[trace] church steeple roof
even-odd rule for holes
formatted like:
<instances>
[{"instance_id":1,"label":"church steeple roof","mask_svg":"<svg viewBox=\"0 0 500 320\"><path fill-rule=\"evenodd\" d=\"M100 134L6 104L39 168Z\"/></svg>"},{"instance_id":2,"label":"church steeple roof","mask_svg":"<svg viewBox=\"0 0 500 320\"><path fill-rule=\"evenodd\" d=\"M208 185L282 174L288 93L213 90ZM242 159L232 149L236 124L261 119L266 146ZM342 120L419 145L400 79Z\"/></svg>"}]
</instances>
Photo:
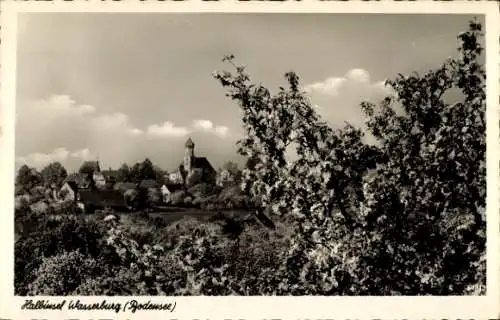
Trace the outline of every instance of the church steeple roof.
<instances>
[{"instance_id":1,"label":"church steeple roof","mask_svg":"<svg viewBox=\"0 0 500 320\"><path fill-rule=\"evenodd\" d=\"M189 137L185 144L185 147L188 148L194 148L194 143L190 137Z\"/></svg>"}]
</instances>

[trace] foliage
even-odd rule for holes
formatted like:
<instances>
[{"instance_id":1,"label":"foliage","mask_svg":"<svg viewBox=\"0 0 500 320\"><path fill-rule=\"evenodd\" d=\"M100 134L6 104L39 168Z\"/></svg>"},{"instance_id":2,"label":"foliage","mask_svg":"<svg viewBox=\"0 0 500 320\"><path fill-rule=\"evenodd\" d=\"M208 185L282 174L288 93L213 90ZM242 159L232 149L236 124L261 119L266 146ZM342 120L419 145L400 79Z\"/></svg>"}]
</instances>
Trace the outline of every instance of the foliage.
<instances>
[{"instance_id":1,"label":"foliage","mask_svg":"<svg viewBox=\"0 0 500 320\"><path fill-rule=\"evenodd\" d=\"M241 182L242 171L241 171L236 163L231 161L226 161L223 165L220 171L221 172L225 170L229 173L232 179L232 184L237 184Z\"/></svg>"},{"instance_id":2,"label":"foliage","mask_svg":"<svg viewBox=\"0 0 500 320\"><path fill-rule=\"evenodd\" d=\"M128 206L134 206L134 202L137 197L138 193L137 189L129 189L124 192L124 198L127 205Z\"/></svg>"},{"instance_id":3,"label":"foliage","mask_svg":"<svg viewBox=\"0 0 500 320\"><path fill-rule=\"evenodd\" d=\"M194 198L200 198L205 197L216 194L220 192L220 188L217 187L207 183L201 183L195 185L188 189L188 193L192 195L193 195Z\"/></svg>"},{"instance_id":4,"label":"foliage","mask_svg":"<svg viewBox=\"0 0 500 320\"><path fill-rule=\"evenodd\" d=\"M155 180L156 178L156 172L154 167L151 161L147 158L140 164L140 176L142 180L151 179Z\"/></svg>"},{"instance_id":5,"label":"foliage","mask_svg":"<svg viewBox=\"0 0 500 320\"><path fill-rule=\"evenodd\" d=\"M38 276L28 286L28 295L63 295L76 289L84 279L92 278L94 274L99 274L97 262L93 259L85 256L81 253L77 251L73 251L68 253L67 252L54 256L46 258L42 258L41 264L37 271Z\"/></svg>"},{"instance_id":6,"label":"foliage","mask_svg":"<svg viewBox=\"0 0 500 320\"><path fill-rule=\"evenodd\" d=\"M65 168L58 162L53 162L48 165L42 169L41 174L43 182L46 186L50 186L54 185L59 187L67 176L67 172Z\"/></svg>"},{"instance_id":7,"label":"foliage","mask_svg":"<svg viewBox=\"0 0 500 320\"><path fill-rule=\"evenodd\" d=\"M247 135L239 143L239 153L254 161L253 168L246 168L243 174L243 189L261 199L263 212L294 217L296 233L284 263L290 268L282 268L283 279L292 294L345 294L350 293L379 294L463 293L467 285L476 281L477 270L472 267L484 251L485 166L484 71L477 59L482 50L478 41L481 25L471 21L469 31L460 34L459 57L446 62L444 66L423 76L416 74L387 82L395 92L395 97L386 97L377 113L369 103L362 105L369 118L367 125L371 133L379 140L380 148L363 144L361 131L348 124L343 129L333 130L324 123L299 88L299 77L291 72L286 74L288 89L282 88L274 96L267 88L252 84L243 67L234 65L232 55L225 58L236 68L236 75L223 71L214 75L228 91L228 96L238 102L243 114L243 125ZM463 90L464 100L453 105L443 102L443 94L452 87ZM373 159L382 160L374 177L364 182L363 177L368 169L373 167ZM390 105L395 100L403 107L403 115L398 114ZM294 147L298 156L294 161L286 158L287 151ZM459 226L449 227L449 221L454 218L461 219Z\"/></svg>"},{"instance_id":8,"label":"foliage","mask_svg":"<svg viewBox=\"0 0 500 320\"><path fill-rule=\"evenodd\" d=\"M187 195L185 191L181 190L173 192L170 196L170 202L172 205L176 205L183 204L185 199Z\"/></svg>"},{"instance_id":9,"label":"foliage","mask_svg":"<svg viewBox=\"0 0 500 320\"><path fill-rule=\"evenodd\" d=\"M129 166L125 163L123 163L117 171L117 181L123 182L127 182L131 181L131 170Z\"/></svg>"},{"instance_id":10,"label":"foliage","mask_svg":"<svg viewBox=\"0 0 500 320\"><path fill-rule=\"evenodd\" d=\"M135 163L130 169L130 181L135 183L139 183L143 180L141 174L141 164L139 163Z\"/></svg>"},{"instance_id":11,"label":"foliage","mask_svg":"<svg viewBox=\"0 0 500 320\"><path fill-rule=\"evenodd\" d=\"M92 176L93 174L96 170L96 163L93 161L86 161L84 162L83 162L79 169L79 173L82 174L89 176Z\"/></svg>"},{"instance_id":12,"label":"foliage","mask_svg":"<svg viewBox=\"0 0 500 320\"><path fill-rule=\"evenodd\" d=\"M157 188L149 188L147 192L148 192L148 196L147 194L149 204L152 205L159 203L162 197L161 194L160 190Z\"/></svg>"},{"instance_id":13,"label":"foliage","mask_svg":"<svg viewBox=\"0 0 500 320\"><path fill-rule=\"evenodd\" d=\"M16 186L18 186L24 189L25 190L29 190L38 185L41 183L41 178L40 174L33 169L29 167L26 165L22 165L19 169L16 178Z\"/></svg>"},{"instance_id":14,"label":"foliage","mask_svg":"<svg viewBox=\"0 0 500 320\"><path fill-rule=\"evenodd\" d=\"M28 211L16 211L16 231L18 238L15 244L15 286L16 294L27 295L28 284L32 282L36 273L35 271L42 262L42 258L47 257L51 257L60 254L76 251L105 263L115 260L108 250L104 242L105 226L101 223L89 221L80 216L69 216L66 214L59 216L38 215Z\"/></svg>"},{"instance_id":15,"label":"foliage","mask_svg":"<svg viewBox=\"0 0 500 320\"><path fill-rule=\"evenodd\" d=\"M379 139L383 153L391 155L386 165L378 170L376 176L366 182L363 212L364 218L364 228L370 233L367 264L384 260L386 268L374 268L366 282L377 292L389 293L394 290L404 294L419 292L438 294L454 294L464 292L467 285L476 281L475 265L485 250L486 161L485 154L485 71L477 59L482 51L479 41L481 26L475 22L470 22L470 31L459 34L460 47L458 57L447 61L440 68L421 75L400 76L388 83L396 93L396 99L386 99L376 111L373 104L364 104L364 109L370 118L367 124L371 132ZM451 88L459 89L463 95L459 101L447 103L444 97ZM403 115L397 114L393 105L396 101L403 110ZM398 242L409 246L396 246Z\"/></svg>"},{"instance_id":16,"label":"foliage","mask_svg":"<svg viewBox=\"0 0 500 320\"><path fill-rule=\"evenodd\" d=\"M167 172L161 168L157 166L154 166L155 178L157 182L160 186L168 182L166 178Z\"/></svg>"},{"instance_id":17,"label":"foliage","mask_svg":"<svg viewBox=\"0 0 500 320\"><path fill-rule=\"evenodd\" d=\"M118 181L127 181L136 183L140 183L142 180L146 180L151 179L156 181L160 183L163 181L163 177L164 173L161 169L153 165L150 159L146 158L144 161L135 163L131 168L126 164L122 165L119 170L119 177Z\"/></svg>"}]
</instances>

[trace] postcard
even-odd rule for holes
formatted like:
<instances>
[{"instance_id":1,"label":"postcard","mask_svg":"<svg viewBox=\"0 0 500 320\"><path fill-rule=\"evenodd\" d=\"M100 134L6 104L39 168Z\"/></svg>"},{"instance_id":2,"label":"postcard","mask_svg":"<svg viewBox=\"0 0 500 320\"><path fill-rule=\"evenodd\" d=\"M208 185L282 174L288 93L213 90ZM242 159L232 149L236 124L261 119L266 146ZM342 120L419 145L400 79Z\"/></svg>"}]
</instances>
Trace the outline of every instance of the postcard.
<instances>
[{"instance_id":1,"label":"postcard","mask_svg":"<svg viewBox=\"0 0 500 320\"><path fill-rule=\"evenodd\" d=\"M6 1L2 3L1 66L1 239L2 275L0 319L357 319L498 318L500 314L499 241L499 14L494 2L465 2L209 1Z\"/></svg>"}]
</instances>

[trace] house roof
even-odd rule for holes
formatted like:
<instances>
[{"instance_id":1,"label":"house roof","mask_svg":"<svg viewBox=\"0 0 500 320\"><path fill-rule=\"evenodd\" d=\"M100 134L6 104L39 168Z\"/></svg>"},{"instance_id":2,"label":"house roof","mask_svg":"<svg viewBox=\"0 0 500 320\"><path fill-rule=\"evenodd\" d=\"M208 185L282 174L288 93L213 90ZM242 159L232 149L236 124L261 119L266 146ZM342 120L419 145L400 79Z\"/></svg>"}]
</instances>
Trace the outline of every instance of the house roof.
<instances>
[{"instance_id":1,"label":"house roof","mask_svg":"<svg viewBox=\"0 0 500 320\"><path fill-rule=\"evenodd\" d=\"M80 192L80 201L87 205L89 204L100 207L125 207L126 205L125 200L121 192L117 190L84 190Z\"/></svg>"},{"instance_id":2,"label":"house roof","mask_svg":"<svg viewBox=\"0 0 500 320\"><path fill-rule=\"evenodd\" d=\"M193 159L192 166L195 168L201 168L208 169L214 171L215 171L214 169L206 157L196 157Z\"/></svg>"},{"instance_id":3,"label":"house roof","mask_svg":"<svg viewBox=\"0 0 500 320\"><path fill-rule=\"evenodd\" d=\"M114 170L105 170L100 172L104 175L104 177L109 179L110 178L115 178L115 180L118 176L118 171Z\"/></svg>"},{"instance_id":4,"label":"house roof","mask_svg":"<svg viewBox=\"0 0 500 320\"><path fill-rule=\"evenodd\" d=\"M74 181L68 181L64 183L66 184L75 192L77 192L78 188L78 184Z\"/></svg>"},{"instance_id":5,"label":"house roof","mask_svg":"<svg viewBox=\"0 0 500 320\"><path fill-rule=\"evenodd\" d=\"M117 190L124 190L135 189L137 188L137 184L130 182L118 182L114 185L114 189Z\"/></svg>"},{"instance_id":6,"label":"house roof","mask_svg":"<svg viewBox=\"0 0 500 320\"><path fill-rule=\"evenodd\" d=\"M147 180L142 180L139 185L139 188L157 188L158 186L158 184L156 180L150 179L145 179Z\"/></svg>"},{"instance_id":7,"label":"house roof","mask_svg":"<svg viewBox=\"0 0 500 320\"><path fill-rule=\"evenodd\" d=\"M173 192L180 190L184 187L183 186L182 184L164 184L163 187L165 187L168 191Z\"/></svg>"},{"instance_id":8,"label":"house roof","mask_svg":"<svg viewBox=\"0 0 500 320\"><path fill-rule=\"evenodd\" d=\"M91 178L84 174L74 173L72 173L66 177L63 182L63 184L66 183L73 182L79 188L88 188L91 183Z\"/></svg>"}]
</instances>

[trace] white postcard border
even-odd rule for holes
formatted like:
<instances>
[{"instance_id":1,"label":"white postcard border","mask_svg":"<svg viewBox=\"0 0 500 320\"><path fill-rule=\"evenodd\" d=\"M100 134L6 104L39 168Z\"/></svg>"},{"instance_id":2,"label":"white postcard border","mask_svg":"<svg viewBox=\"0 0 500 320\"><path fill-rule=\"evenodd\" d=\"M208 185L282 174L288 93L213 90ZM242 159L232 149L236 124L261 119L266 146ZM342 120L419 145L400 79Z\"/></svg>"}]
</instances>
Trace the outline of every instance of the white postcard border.
<instances>
[{"instance_id":1,"label":"white postcard border","mask_svg":"<svg viewBox=\"0 0 500 320\"><path fill-rule=\"evenodd\" d=\"M364 319L383 318L500 318L499 237L499 188L500 163L499 132L499 32L500 28L498 9L496 2L426 2L392 2L388 1L372 2L300 1L276 2L258 1L242 2L226 0L221 2L185 1L87 1L83 2L41 1L27 2L1 1L1 69L0 148L0 175L2 183L0 198L2 221L0 228L1 241L0 256L3 263L1 275L0 318L13 319L81 319L140 318L144 317L163 319L307 319L360 318ZM26 298L13 296L13 253L14 172L16 49L17 15L24 12L290 12L383 13L486 14L487 118L487 203L487 247L488 261L487 282L488 294L483 297L36 297L36 299L47 299L53 302L78 299L87 302L113 301L123 303L132 299L157 302L176 302L176 310L172 313L161 312L119 313L98 311L88 312L68 312L36 310L32 311L19 310Z\"/></svg>"}]
</instances>

